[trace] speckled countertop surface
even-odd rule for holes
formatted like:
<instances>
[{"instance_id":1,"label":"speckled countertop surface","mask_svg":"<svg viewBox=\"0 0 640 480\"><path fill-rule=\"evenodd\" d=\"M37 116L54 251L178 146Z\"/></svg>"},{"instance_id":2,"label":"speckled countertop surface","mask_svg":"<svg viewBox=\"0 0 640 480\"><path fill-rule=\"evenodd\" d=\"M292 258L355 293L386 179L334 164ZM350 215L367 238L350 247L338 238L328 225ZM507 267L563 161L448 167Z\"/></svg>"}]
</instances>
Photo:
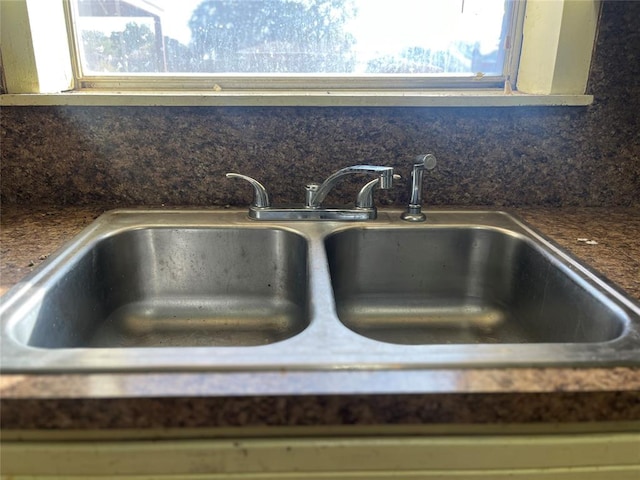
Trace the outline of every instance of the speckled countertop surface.
<instances>
[{"instance_id":1,"label":"speckled countertop surface","mask_svg":"<svg viewBox=\"0 0 640 480\"><path fill-rule=\"evenodd\" d=\"M444 369L420 371L347 371L240 373L196 373L61 375L3 375L0 379L1 425L3 429L96 429L247 426L462 424L616 421L640 420L640 368L606 368ZM554 241L624 290L631 298L640 299L640 208L579 208L525 208L512 210ZM0 291L4 292L37 266L50 254L104 211L104 207L3 206L0 235ZM593 240L598 244L587 244L577 238ZM221 384L228 393L220 396ZM263 395L266 384L271 394Z\"/></svg>"}]
</instances>

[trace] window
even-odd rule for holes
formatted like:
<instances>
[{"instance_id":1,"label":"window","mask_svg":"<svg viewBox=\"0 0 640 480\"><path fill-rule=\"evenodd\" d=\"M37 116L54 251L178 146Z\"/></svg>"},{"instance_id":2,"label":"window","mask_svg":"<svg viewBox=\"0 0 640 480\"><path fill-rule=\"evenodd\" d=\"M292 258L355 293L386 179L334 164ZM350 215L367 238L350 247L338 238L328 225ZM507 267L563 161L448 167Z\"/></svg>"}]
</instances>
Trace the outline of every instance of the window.
<instances>
[{"instance_id":1,"label":"window","mask_svg":"<svg viewBox=\"0 0 640 480\"><path fill-rule=\"evenodd\" d=\"M524 4L508 0L396 0L392 2L376 0L184 0L180 2L161 0L72 0L72 15L81 73L92 76L116 76L120 74L204 73L213 75L254 74L272 75L299 74L307 79L315 75L336 74L359 76L393 75L397 77L420 76L427 80L441 77L464 78L500 77L509 72L508 60L518 50L511 47L511 39L522 23L517 9Z\"/></svg>"},{"instance_id":2,"label":"window","mask_svg":"<svg viewBox=\"0 0 640 480\"><path fill-rule=\"evenodd\" d=\"M2 48L9 92L58 92L62 90L92 94L94 99L129 92L142 105L150 97L163 95L168 103L189 104L188 97L195 95L208 104L406 105L457 104L461 105L562 103L585 104L590 100L584 94L598 11L597 0L475 0L131 0L2 0ZM33 62L17 53L22 47L32 51ZM20 18L29 25L28 33L18 29ZM13 74L21 68L34 71L26 75Z\"/></svg>"},{"instance_id":3,"label":"window","mask_svg":"<svg viewBox=\"0 0 640 480\"><path fill-rule=\"evenodd\" d=\"M160 0L71 0L71 15L78 62L80 87L145 86L137 81L142 78L174 79L164 85L180 88L180 79L188 80L192 88L215 86L219 89L296 88L312 89L375 88L453 88L502 87L512 76L519 52L518 32L521 28L524 3L513 0L276 0L184 0L180 2Z\"/></svg>"}]
</instances>

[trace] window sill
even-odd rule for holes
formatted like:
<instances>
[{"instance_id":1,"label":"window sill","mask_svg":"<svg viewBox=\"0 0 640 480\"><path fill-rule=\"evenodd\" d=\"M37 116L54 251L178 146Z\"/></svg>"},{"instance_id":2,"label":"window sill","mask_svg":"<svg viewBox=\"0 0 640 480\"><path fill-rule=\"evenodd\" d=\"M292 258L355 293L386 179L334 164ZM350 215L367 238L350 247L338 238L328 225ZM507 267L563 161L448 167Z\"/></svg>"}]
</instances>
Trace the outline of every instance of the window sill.
<instances>
[{"instance_id":1,"label":"window sill","mask_svg":"<svg viewBox=\"0 0 640 480\"><path fill-rule=\"evenodd\" d=\"M536 106L587 106L593 102L593 96L572 94L543 95L525 94L515 92L507 94L496 90L442 91L294 91L289 90L256 92L238 91L220 91L212 92L192 91L188 92L162 91L89 91L48 94L8 94L0 95L0 106L199 106L270 106L383 107L503 107Z\"/></svg>"}]
</instances>

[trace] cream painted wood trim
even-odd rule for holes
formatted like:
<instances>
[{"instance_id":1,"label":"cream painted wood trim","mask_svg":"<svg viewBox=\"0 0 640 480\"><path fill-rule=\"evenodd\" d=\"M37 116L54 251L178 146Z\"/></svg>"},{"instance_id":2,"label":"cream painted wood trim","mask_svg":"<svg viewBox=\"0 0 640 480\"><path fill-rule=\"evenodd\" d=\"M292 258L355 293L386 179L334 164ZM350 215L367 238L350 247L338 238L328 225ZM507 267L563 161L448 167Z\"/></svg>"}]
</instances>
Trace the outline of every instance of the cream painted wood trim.
<instances>
[{"instance_id":1,"label":"cream painted wood trim","mask_svg":"<svg viewBox=\"0 0 640 480\"><path fill-rule=\"evenodd\" d=\"M13 479L28 478L101 478L130 478L137 475L152 478L304 478L440 478L446 475L453 478L607 479L632 479L640 475L640 433L565 435L535 435L416 437L358 438L237 439L211 440L78 442L4 442L1 449L2 473Z\"/></svg>"},{"instance_id":2,"label":"cream painted wood trim","mask_svg":"<svg viewBox=\"0 0 640 480\"><path fill-rule=\"evenodd\" d=\"M74 79L71 63L70 51L66 29L64 4L62 0L0 0L0 44L7 91L13 93L54 93L68 90L73 87ZM33 36L34 31L47 33Z\"/></svg>"},{"instance_id":3,"label":"cream painted wood trim","mask_svg":"<svg viewBox=\"0 0 640 480\"><path fill-rule=\"evenodd\" d=\"M529 95L517 93L507 94L500 92L475 90L462 92L440 92L422 91L400 92L305 92L287 91L250 93L242 92L230 92L206 94L201 92L121 92L103 93L93 92L53 94L20 95L12 94L0 95L0 106L58 105L81 106L270 106L274 107L286 106L389 107L395 106L412 107L505 107L528 106L585 106L593 103L593 95Z\"/></svg>"},{"instance_id":4,"label":"cream painted wood trim","mask_svg":"<svg viewBox=\"0 0 640 480\"><path fill-rule=\"evenodd\" d=\"M600 2L596 0L527 0L523 36L522 49L517 84L517 90L524 93L543 95L564 94L583 94L586 89L600 11Z\"/></svg>"},{"instance_id":5,"label":"cream painted wood trim","mask_svg":"<svg viewBox=\"0 0 640 480\"><path fill-rule=\"evenodd\" d=\"M363 425L267 426L252 427L168 428L76 430L72 429L58 430L6 430L2 432L2 441L7 442L26 441L35 442L86 441L178 440L193 439L233 439L284 438L288 439L317 437L330 438L346 437L373 438L396 437L478 436L533 435L577 435L611 433L640 433L640 421L632 421L618 422L605 422L494 424L443 424L401 425Z\"/></svg>"}]
</instances>

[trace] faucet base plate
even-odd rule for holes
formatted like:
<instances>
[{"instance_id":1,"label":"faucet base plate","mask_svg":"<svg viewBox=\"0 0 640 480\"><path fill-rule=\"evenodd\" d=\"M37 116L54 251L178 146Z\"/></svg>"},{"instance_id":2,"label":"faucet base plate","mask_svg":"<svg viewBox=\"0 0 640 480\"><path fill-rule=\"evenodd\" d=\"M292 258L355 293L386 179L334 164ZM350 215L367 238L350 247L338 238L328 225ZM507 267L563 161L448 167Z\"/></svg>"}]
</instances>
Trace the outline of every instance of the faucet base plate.
<instances>
[{"instance_id":1,"label":"faucet base plate","mask_svg":"<svg viewBox=\"0 0 640 480\"><path fill-rule=\"evenodd\" d=\"M377 210L375 207L367 208L311 208L301 206L285 207L274 207L262 208L251 206L249 209L249 218L256 220L273 221L362 221L375 220L377 217Z\"/></svg>"}]
</instances>

